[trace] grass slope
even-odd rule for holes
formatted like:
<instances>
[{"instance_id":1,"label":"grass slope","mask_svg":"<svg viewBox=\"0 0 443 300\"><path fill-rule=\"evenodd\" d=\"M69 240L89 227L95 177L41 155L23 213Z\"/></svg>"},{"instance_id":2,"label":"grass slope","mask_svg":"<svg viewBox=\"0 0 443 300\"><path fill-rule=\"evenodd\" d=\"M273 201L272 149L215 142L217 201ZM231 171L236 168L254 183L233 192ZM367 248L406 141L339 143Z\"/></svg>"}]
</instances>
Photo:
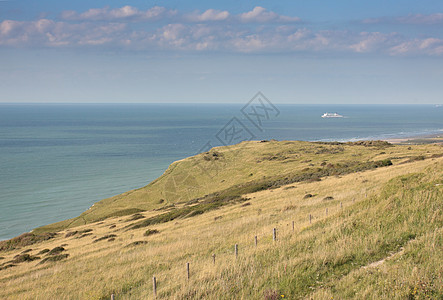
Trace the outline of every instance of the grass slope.
<instances>
[{"instance_id":1,"label":"grass slope","mask_svg":"<svg viewBox=\"0 0 443 300\"><path fill-rule=\"evenodd\" d=\"M255 170L225 162L237 174L258 173L257 177L233 181L229 184L213 181L218 188L205 193L198 199L163 203L150 209L127 216L117 216L62 231L51 238L32 244L21 244L15 239L14 246L0 250L0 299L109 299L111 292L119 299L133 299L152 298L152 275L158 279L158 299L278 299L283 296L290 299L441 299L443 295L443 215L443 168L442 147L436 145L387 147L383 149L361 145L328 145L300 142L275 142L265 143L249 142L237 149L237 155L249 161ZM296 178L304 174L325 169L334 170L320 176L322 181ZM174 174L191 159L179 162L156 182L167 180L167 174ZM360 168L385 159L390 159L394 165L375 168ZM212 203L219 206L198 213L194 212ZM179 217L168 220L164 214L183 212ZM288 152L295 148L299 156L291 158ZM190 280L186 276L186 262L190 263ZM226 158L231 155L222 148L217 150ZM277 241L272 240L273 227L277 229ZM238 244L239 256L234 256L234 244ZM231 199L220 204L216 199ZM254 236L259 242L255 247ZM361 162L354 166L351 161ZM284 162L294 159L298 162Z\"/></svg>"},{"instance_id":2,"label":"grass slope","mask_svg":"<svg viewBox=\"0 0 443 300\"><path fill-rule=\"evenodd\" d=\"M416 158L424 153L426 158L432 155L440 155L440 147L435 145L410 147L406 146L390 147L383 142L363 142L341 144L337 143L318 143L286 141L280 142L276 141L262 142L251 141L232 146L215 148L207 152L175 162L159 178L142 188L127 192L98 202L78 217L38 228L35 232L57 231L103 220L110 217L130 215L139 212L168 207L187 202L200 197L243 184L264 179L297 175L303 170L308 169L321 168L326 169L329 164L345 163L359 165L373 161L387 159L391 159L394 163Z\"/></svg>"}]
</instances>

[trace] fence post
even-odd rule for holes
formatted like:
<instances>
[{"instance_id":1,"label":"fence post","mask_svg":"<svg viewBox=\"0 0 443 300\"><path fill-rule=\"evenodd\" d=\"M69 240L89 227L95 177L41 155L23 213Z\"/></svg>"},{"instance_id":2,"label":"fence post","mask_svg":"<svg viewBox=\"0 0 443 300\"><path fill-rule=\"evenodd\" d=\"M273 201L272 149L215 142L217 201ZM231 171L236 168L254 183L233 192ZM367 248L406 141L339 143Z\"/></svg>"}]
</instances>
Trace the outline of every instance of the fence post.
<instances>
[{"instance_id":1,"label":"fence post","mask_svg":"<svg viewBox=\"0 0 443 300\"><path fill-rule=\"evenodd\" d=\"M340 202L340 207L342 210L343 207L342 202Z\"/></svg>"},{"instance_id":2,"label":"fence post","mask_svg":"<svg viewBox=\"0 0 443 300\"><path fill-rule=\"evenodd\" d=\"M326 208L326 216L328 216L328 208Z\"/></svg>"},{"instance_id":3,"label":"fence post","mask_svg":"<svg viewBox=\"0 0 443 300\"><path fill-rule=\"evenodd\" d=\"M214 266L215 264L216 255L214 254L212 255L213 261Z\"/></svg>"},{"instance_id":4,"label":"fence post","mask_svg":"<svg viewBox=\"0 0 443 300\"><path fill-rule=\"evenodd\" d=\"M187 273L187 277L188 281L190 277L190 270L189 265L190 265L188 261L186 265Z\"/></svg>"},{"instance_id":5,"label":"fence post","mask_svg":"<svg viewBox=\"0 0 443 300\"><path fill-rule=\"evenodd\" d=\"M294 233L295 229L295 223L296 222L292 221L292 230Z\"/></svg>"},{"instance_id":6,"label":"fence post","mask_svg":"<svg viewBox=\"0 0 443 300\"><path fill-rule=\"evenodd\" d=\"M257 236L255 236L255 245L257 248L258 241Z\"/></svg>"},{"instance_id":7,"label":"fence post","mask_svg":"<svg viewBox=\"0 0 443 300\"><path fill-rule=\"evenodd\" d=\"M273 228L273 241L276 241L276 228Z\"/></svg>"},{"instance_id":8,"label":"fence post","mask_svg":"<svg viewBox=\"0 0 443 300\"><path fill-rule=\"evenodd\" d=\"M235 256L237 259L238 255L238 244L235 244Z\"/></svg>"},{"instance_id":9,"label":"fence post","mask_svg":"<svg viewBox=\"0 0 443 300\"><path fill-rule=\"evenodd\" d=\"M154 275L153 280L153 288L154 298L158 297L157 296L157 285L156 278Z\"/></svg>"},{"instance_id":10,"label":"fence post","mask_svg":"<svg viewBox=\"0 0 443 300\"><path fill-rule=\"evenodd\" d=\"M311 225L312 221L312 216L313 215L309 214L309 222Z\"/></svg>"}]
</instances>

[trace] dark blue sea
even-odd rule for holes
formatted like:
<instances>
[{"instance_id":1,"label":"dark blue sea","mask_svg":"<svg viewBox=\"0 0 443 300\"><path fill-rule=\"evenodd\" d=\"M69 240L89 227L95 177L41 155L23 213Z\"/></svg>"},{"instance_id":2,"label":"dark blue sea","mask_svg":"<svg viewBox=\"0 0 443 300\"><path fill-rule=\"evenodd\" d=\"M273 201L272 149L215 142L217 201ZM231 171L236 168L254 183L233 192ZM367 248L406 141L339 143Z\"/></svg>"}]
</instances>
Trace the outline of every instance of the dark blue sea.
<instances>
[{"instance_id":1,"label":"dark blue sea","mask_svg":"<svg viewBox=\"0 0 443 300\"><path fill-rule=\"evenodd\" d=\"M443 130L443 108L431 105L389 106L351 105L281 105L257 107L229 104L0 104L0 240L10 238L39 226L77 216L99 200L145 185L162 174L173 161L204 151L209 147L235 143L246 139L309 140L334 140L383 139L437 133ZM345 118L329 119L320 118L324 112L337 112Z\"/></svg>"}]
</instances>

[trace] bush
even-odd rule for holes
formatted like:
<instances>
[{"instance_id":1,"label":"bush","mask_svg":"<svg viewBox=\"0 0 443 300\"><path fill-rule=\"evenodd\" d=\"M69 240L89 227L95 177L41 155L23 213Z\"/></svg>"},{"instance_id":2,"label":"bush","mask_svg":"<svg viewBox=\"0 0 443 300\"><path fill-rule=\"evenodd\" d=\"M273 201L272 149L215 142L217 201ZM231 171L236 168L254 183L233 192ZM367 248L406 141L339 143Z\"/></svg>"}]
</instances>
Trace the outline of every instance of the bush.
<instances>
[{"instance_id":1,"label":"bush","mask_svg":"<svg viewBox=\"0 0 443 300\"><path fill-rule=\"evenodd\" d=\"M52 233L50 232L48 233L39 234L29 233L25 233L19 236L9 240L3 241L0 242L0 251L12 250L15 249L34 244L36 243L54 238L56 235L56 233Z\"/></svg>"},{"instance_id":2,"label":"bush","mask_svg":"<svg viewBox=\"0 0 443 300\"><path fill-rule=\"evenodd\" d=\"M56 247L49 251L47 255L55 255L60 253L66 250L64 249L66 248L64 248L60 246L58 247Z\"/></svg>"},{"instance_id":3,"label":"bush","mask_svg":"<svg viewBox=\"0 0 443 300\"><path fill-rule=\"evenodd\" d=\"M59 261L63 259L65 259L70 255L68 254L59 254L61 255L51 256L43 259L39 264L42 264L48 262L54 262Z\"/></svg>"},{"instance_id":4,"label":"bush","mask_svg":"<svg viewBox=\"0 0 443 300\"><path fill-rule=\"evenodd\" d=\"M106 235L93 241L93 243L101 241L107 239L114 238L117 236L114 234L109 234L111 235Z\"/></svg>"},{"instance_id":5,"label":"bush","mask_svg":"<svg viewBox=\"0 0 443 300\"><path fill-rule=\"evenodd\" d=\"M28 254L20 254L22 255L17 255L11 262L11 263L15 263L28 262L33 261L39 259L40 259L40 257L34 256L32 256Z\"/></svg>"},{"instance_id":6,"label":"bush","mask_svg":"<svg viewBox=\"0 0 443 300\"><path fill-rule=\"evenodd\" d=\"M79 232L77 231L71 231L73 232L68 232L66 233L65 238L67 238L75 235Z\"/></svg>"},{"instance_id":7,"label":"bush","mask_svg":"<svg viewBox=\"0 0 443 300\"><path fill-rule=\"evenodd\" d=\"M125 246L126 248L135 246L144 245L148 243L149 242L143 241L136 241L134 242L133 242L129 244L126 246Z\"/></svg>"},{"instance_id":8,"label":"bush","mask_svg":"<svg viewBox=\"0 0 443 300\"><path fill-rule=\"evenodd\" d=\"M154 234L158 234L159 232L158 230L154 229L149 229L145 231L144 236L149 236Z\"/></svg>"}]
</instances>

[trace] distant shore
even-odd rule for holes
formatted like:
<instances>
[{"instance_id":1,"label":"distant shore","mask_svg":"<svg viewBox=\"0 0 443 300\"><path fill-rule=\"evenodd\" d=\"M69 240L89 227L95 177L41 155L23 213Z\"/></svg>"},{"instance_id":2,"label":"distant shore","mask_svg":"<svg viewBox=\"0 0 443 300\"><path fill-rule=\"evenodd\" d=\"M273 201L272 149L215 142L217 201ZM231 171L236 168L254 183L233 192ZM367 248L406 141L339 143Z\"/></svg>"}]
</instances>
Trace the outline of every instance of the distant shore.
<instances>
[{"instance_id":1,"label":"distant shore","mask_svg":"<svg viewBox=\"0 0 443 300\"><path fill-rule=\"evenodd\" d=\"M436 133L438 134L423 135L413 136L400 138L384 139L383 140L388 142L392 144L443 144L443 133Z\"/></svg>"}]
</instances>

